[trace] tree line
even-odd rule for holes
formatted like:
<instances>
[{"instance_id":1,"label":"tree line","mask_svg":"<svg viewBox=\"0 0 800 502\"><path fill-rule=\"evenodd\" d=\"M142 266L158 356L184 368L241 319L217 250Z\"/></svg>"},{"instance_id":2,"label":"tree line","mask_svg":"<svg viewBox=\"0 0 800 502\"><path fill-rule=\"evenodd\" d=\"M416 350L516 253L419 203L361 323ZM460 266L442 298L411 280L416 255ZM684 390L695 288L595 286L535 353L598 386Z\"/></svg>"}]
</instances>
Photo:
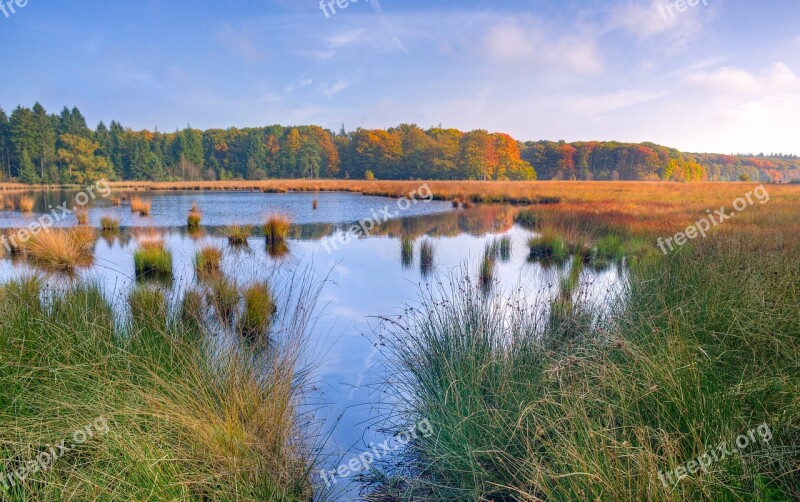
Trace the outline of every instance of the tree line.
<instances>
[{"instance_id":1,"label":"tree line","mask_svg":"<svg viewBox=\"0 0 800 502\"><path fill-rule=\"evenodd\" d=\"M506 134L478 130L466 132L438 127L423 129L410 123L387 129L327 130L317 126L236 128L199 130L189 127L170 133L126 128L118 122L99 123L93 131L78 108L63 108L59 114L50 114L38 102L31 108L17 106L9 116L0 108L0 174L3 179L31 183L84 183L103 177L114 180L142 180L153 181L294 178L414 179L451 180L623 180L688 181L745 179L778 182L800 179L800 160L795 156L735 156L711 154L689 154L651 143L586 142L518 141Z\"/></svg>"}]
</instances>

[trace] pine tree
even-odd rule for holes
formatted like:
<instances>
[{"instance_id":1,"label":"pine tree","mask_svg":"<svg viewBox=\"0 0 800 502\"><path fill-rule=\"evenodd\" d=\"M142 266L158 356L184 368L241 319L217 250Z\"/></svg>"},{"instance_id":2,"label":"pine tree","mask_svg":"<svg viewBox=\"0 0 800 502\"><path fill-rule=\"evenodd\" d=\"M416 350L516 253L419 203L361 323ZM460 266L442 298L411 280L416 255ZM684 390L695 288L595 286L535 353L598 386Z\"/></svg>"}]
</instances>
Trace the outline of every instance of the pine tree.
<instances>
[{"instance_id":1,"label":"pine tree","mask_svg":"<svg viewBox=\"0 0 800 502\"><path fill-rule=\"evenodd\" d=\"M27 150L23 150L20 156L20 166L18 180L23 183L32 184L36 183L39 181L34 164L32 162Z\"/></svg>"}]
</instances>

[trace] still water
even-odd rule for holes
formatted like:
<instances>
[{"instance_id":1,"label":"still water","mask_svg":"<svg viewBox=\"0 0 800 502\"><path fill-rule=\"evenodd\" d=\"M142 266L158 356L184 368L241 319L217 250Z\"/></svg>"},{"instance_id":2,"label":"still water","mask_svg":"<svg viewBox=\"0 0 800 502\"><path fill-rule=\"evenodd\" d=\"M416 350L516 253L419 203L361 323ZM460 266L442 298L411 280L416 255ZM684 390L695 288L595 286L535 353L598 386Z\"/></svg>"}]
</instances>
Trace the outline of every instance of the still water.
<instances>
[{"instance_id":1,"label":"still water","mask_svg":"<svg viewBox=\"0 0 800 502\"><path fill-rule=\"evenodd\" d=\"M324 468L333 469L387 438L379 431L386 398L382 384L388 380L381 363L387 356L378 336L380 317L401 315L404 307L415 302L426 284L447 279L447 275L465 270L475 276L486 244L499 236L510 236L512 244L510 256L496 265L497 287L506 290L521 288L544 303L558 294L560 280L569 274L570 264L550 265L529 262L526 241L531 232L513 224L514 209L498 205L455 210L450 202L420 200L411 204L400 204L394 199L346 193L301 193L273 194L242 192L139 192L135 195L152 200L150 217L134 216L127 205L113 206L110 199L96 199L89 212L89 224L97 227L102 216L118 217L123 228L121 234L98 239L92 267L77 271L77 278L50 277L51 285L77 279L90 279L102 285L110 301L124 311L125 299L135 281L133 260L136 227L160 227L173 257L172 299L180 297L180 292L196 283L193 263L196 250L211 243L225 250L222 270L240 284L304 272L323 284L309 339L314 373L309 408L324 423L320 430L329 435L322 454ZM288 215L294 223L286 256L270 256L257 229L244 248L231 248L223 236L223 227L234 223L258 226L273 212ZM625 270L615 266L602 270L583 269L580 282L590 304L600 307L625 283ZM0 211L0 228L24 227L74 195L67 192L37 193L36 212L25 215L11 211ZM19 259L0 259L0 282L35 270ZM366 237L333 240L360 219L377 220L377 224ZM432 273L422 273L418 247L424 238L434 242L434 267ZM186 232L186 215L194 203L202 209L203 230L199 235ZM339 481L333 498L342 500L357 499L358 487L354 482ZM405 264L401 258L401 234L415 238L413 262ZM74 216L55 223L58 227L75 225ZM318 210L312 208L312 199L318 199Z\"/></svg>"}]
</instances>

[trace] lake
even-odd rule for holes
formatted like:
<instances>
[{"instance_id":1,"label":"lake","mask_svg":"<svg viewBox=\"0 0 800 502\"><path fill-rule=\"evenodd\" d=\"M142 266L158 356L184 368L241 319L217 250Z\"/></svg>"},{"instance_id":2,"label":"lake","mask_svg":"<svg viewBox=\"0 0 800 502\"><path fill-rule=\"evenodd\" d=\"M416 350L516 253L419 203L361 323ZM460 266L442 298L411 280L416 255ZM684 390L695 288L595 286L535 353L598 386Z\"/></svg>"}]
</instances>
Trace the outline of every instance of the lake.
<instances>
[{"instance_id":1,"label":"lake","mask_svg":"<svg viewBox=\"0 0 800 502\"><path fill-rule=\"evenodd\" d=\"M556 265L530 261L526 241L531 232L514 224L515 207L497 205L455 209L450 202L427 200L409 201L347 193L135 192L153 203L149 217L132 214L125 202L115 207L109 199L97 199L89 211L89 225L97 227L103 215L120 219L121 233L97 239L93 264L70 277L51 274L47 282L54 288L77 279L90 279L102 285L109 300L122 310L131 285L135 284L133 255L138 227L159 227L172 254L174 280L168 283L173 298L195 283L194 254L202 245L213 244L225 250L222 270L242 285L266 277L280 281L304 271L322 284L321 296L309 335L310 361L315 369L307 409L323 422L321 430L330 434L323 451L323 466L330 469L368 449L370 442L379 443L386 436L379 431L386 403L381 387L388 381L381 362L386 358L380 339L381 317L402 315L405 305L413 304L426 287L464 269L475 276L487 243L501 236L511 237L511 255L496 264L496 288L507 290L522 288L543 305L558 295L560 281L569 274L570 260ZM287 215L293 223L286 255L271 256L257 228L246 247L229 247L222 228L233 223L260 226L267 215L276 213ZM579 278L590 304L600 307L624 285L626 273L622 267L612 266L601 270L585 268ZM0 211L0 228L26 227L47 211L74 197L72 192L37 192L34 213ZM24 261L7 256L0 261L0 280L4 281L37 270ZM429 239L435 248L433 271L421 270L418 247L423 239ZM186 230L186 215L194 203L202 210L202 233L191 233ZM356 221L371 219L369 235L343 238ZM405 234L415 240L413 261L402 260L400 237ZM356 497L358 486L341 481L336 498ZM56 226L74 226L74 215L57 222ZM319 202L316 210L311 206L314 199Z\"/></svg>"}]
</instances>

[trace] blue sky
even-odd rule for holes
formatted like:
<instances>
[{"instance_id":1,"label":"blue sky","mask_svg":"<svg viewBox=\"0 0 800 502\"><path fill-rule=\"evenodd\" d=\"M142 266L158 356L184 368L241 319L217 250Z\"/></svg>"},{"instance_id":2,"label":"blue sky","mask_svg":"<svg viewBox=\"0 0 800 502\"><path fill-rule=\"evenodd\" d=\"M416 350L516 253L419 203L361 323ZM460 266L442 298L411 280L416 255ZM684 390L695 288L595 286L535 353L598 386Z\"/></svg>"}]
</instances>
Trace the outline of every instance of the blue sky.
<instances>
[{"instance_id":1,"label":"blue sky","mask_svg":"<svg viewBox=\"0 0 800 502\"><path fill-rule=\"evenodd\" d=\"M508 132L518 139L653 141L691 151L800 153L800 0L700 0L679 12L674 0L538 1L498 0L361 0L326 16L317 0L114 0L32 0L7 18L0 11L0 45L3 49L0 104L8 113L18 104L32 105L37 99L50 111L77 104L93 127L99 120L119 120L126 126L170 131L188 124L199 128L285 124L318 124L329 128L388 127L402 123Z\"/></svg>"}]
</instances>

